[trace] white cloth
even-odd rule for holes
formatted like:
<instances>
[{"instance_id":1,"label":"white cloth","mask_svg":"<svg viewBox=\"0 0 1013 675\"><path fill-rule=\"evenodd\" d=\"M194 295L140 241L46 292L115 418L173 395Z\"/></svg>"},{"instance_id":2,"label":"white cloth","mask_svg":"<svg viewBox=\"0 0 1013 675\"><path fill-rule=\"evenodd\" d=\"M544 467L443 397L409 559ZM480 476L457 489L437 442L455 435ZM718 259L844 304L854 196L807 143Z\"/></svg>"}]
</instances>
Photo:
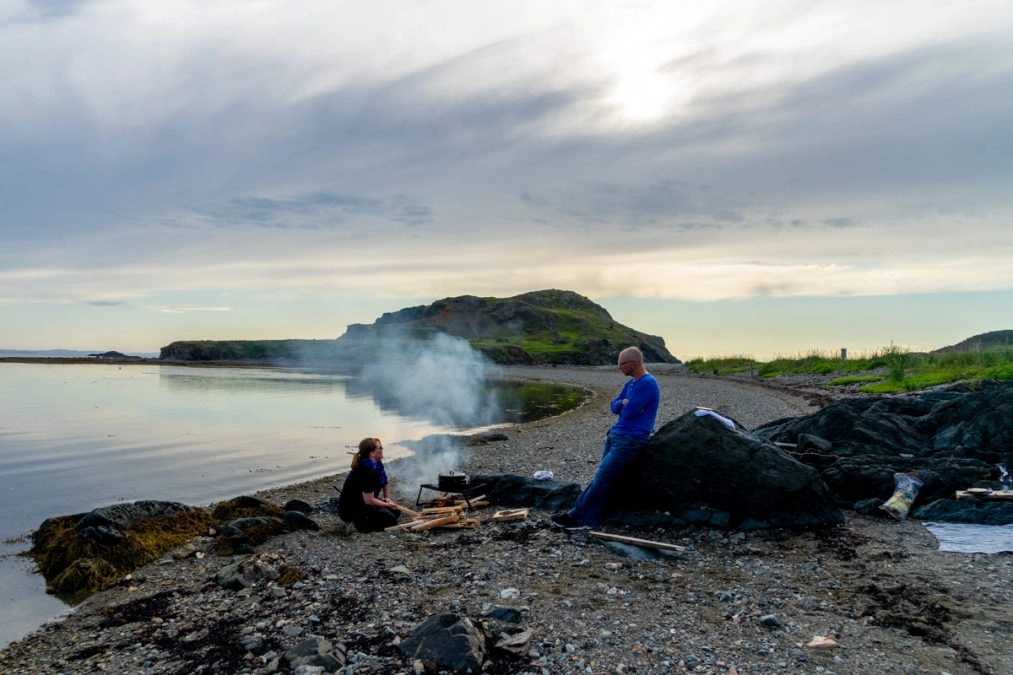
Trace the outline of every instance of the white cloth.
<instances>
[{"instance_id":1,"label":"white cloth","mask_svg":"<svg viewBox=\"0 0 1013 675\"><path fill-rule=\"evenodd\" d=\"M696 417L709 416L713 417L730 429L735 429L735 425L733 421L716 413L715 411L705 408L696 408L695 413Z\"/></svg>"}]
</instances>

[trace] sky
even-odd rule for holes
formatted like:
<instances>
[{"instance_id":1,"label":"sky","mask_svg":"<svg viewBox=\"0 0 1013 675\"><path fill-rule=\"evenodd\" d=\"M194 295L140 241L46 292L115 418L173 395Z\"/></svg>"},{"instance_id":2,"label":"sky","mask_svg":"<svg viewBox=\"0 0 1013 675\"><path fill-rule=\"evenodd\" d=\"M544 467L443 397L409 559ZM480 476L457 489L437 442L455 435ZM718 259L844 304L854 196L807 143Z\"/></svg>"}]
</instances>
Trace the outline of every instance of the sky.
<instances>
[{"instance_id":1,"label":"sky","mask_svg":"<svg viewBox=\"0 0 1013 675\"><path fill-rule=\"evenodd\" d=\"M551 287L577 292L600 304L624 325L662 338L680 359L738 354L763 359L847 348L852 355L893 347L931 350L983 332L1013 328L1013 8L1006 0L786 2L376 0L368 3L331 0L0 0L0 348L153 351L178 339L335 339L352 323L371 323L384 313L459 295L504 297Z\"/></svg>"}]
</instances>

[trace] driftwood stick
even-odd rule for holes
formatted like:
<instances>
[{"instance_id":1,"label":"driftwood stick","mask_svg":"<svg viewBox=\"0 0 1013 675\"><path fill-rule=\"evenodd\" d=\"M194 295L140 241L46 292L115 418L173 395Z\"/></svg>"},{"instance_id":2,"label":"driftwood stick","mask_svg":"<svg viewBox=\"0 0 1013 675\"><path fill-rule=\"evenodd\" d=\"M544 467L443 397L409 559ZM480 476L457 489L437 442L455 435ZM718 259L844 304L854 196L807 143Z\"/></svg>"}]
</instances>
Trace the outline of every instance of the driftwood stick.
<instances>
[{"instance_id":1,"label":"driftwood stick","mask_svg":"<svg viewBox=\"0 0 1013 675\"><path fill-rule=\"evenodd\" d=\"M421 514L406 507L399 504L396 504L397 509L406 515L414 519L419 519Z\"/></svg>"},{"instance_id":2,"label":"driftwood stick","mask_svg":"<svg viewBox=\"0 0 1013 675\"><path fill-rule=\"evenodd\" d=\"M384 531L399 531L397 530L405 531L410 530L413 526L430 522L430 519L419 518L409 522L401 523L386 527Z\"/></svg>"},{"instance_id":3,"label":"driftwood stick","mask_svg":"<svg viewBox=\"0 0 1013 675\"><path fill-rule=\"evenodd\" d=\"M633 545L651 548L669 550L680 552L685 550L685 547L680 545L654 541L618 535L597 531L589 531L590 535L601 539L605 539Z\"/></svg>"}]
</instances>

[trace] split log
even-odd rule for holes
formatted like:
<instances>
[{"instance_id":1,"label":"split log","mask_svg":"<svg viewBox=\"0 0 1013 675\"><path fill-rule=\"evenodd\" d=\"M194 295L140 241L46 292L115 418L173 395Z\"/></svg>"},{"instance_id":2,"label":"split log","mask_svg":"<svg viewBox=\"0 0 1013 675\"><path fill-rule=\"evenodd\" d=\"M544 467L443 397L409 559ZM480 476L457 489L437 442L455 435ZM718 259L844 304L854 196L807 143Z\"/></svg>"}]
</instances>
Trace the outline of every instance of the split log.
<instances>
[{"instance_id":1,"label":"split log","mask_svg":"<svg viewBox=\"0 0 1013 675\"><path fill-rule=\"evenodd\" d=\"M590 531L589 535L599 538L644 547L681 552L685 550L685 546L636 538L618 535L597 531Z\"/></svg>"},{"instance_id":2,"label":"split log","mask_svg":"<svg viewBox=\"0 0 1013 675\"><path fill-rule=\"evenodd\" d=\"M447 514L452 512L459 513L464 510L465 506L463 505L455 505L439 507L427 507L422 509L420 513L423 517L427 515Z\"/></svg>"},{"instance_id":3,"label":"split log","mask_svg":"<svg viewBox=\"0 0 1013 675\"><path fill-rule=\"evenodd\" d=\"M420 524L415 525L410 529L414 532L419 532L457 522L461 519L459 513L455 511L446 515Z\"/></svg>"},{"instance_id":4,"label":"split log","mask_svg":"<svg viewBox=\"0 0 1013 675\"><path fill-rule=\"evenodd\" d=\"M410 530L413 526L430 522L432 519L423 518L419 518L409 522L401 523L386 527L384 531L405 531Z\"/></svg>"},{"instance_id":5,"label":"split log","mask_svg":"<svg viewBox=\"0 0 1013 675\"><path fill-rule=\"evenodd\" d=\"M466 518L454 523L447 524L439 526L439 529L457 529L474 528L479 525L479 520L472 518Z\"/></svg>"}]
</instances>

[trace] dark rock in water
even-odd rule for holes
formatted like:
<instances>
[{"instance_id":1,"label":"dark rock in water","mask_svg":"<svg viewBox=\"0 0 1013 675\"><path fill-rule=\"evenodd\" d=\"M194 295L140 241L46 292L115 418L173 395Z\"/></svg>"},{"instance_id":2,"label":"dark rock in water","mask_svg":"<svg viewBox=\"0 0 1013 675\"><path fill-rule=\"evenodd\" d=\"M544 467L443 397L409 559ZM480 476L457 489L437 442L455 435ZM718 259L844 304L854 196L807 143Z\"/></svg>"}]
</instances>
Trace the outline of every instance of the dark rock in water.
<instances>
[{"instance_id":1,"label":"dark rock in water","mask_svg":"<svg viewBox=\"0 0 1013 675\"><path fill-rule=\"evenodd\" d=\"M894 473L911 473L924 482L915 500L911 517L924 518L931 512L934 518L973 523L994 522L1002 507L979 508L941 504L929 511L924 509L938 500L951 501L957 491L979 486L997 487L995 467L1001 461L1013 466L1013 383L986 382L976 386L961 385L920 394L844 399L808 416L773 422L753 430L756 435L777 443L796 444L800 460L820 470L822 477L842 505L853 505L857 509L872 499L887 500L894 491Z\"/></svg>"},{"instance_id":2,"label":"dark rock in water","mask_svg":"<svg viewBox=\"0 0 1013 675\"><path fill-rule=\"evenodd\" d=\"M122 542L126 536L125 531L135 524L145 519L156 518L168 518L192 511L191 507L175 502L147 500L128 503L120 503L95 509L81 516L75 525L79 538L94 541L105 546L115 546Z\"/></svg>"},{"instance_id":3,"label":"dark rock in water","mask_svg":"<svg viewBox=\"0 0 1013 675\"><path fill-rule=\"evenodd\" d=\"M552 480L542 481L514 474L480 475L472 476L468 484L469 492L481 490L491 503L509 507L527 507L553 511L570 509L581 491L581 486L574 483L560 483Z\"/></svg>"},{"instance_id":4,"label":"dark rock in water","mask_svg":"<svg viewBox=\"0 0 1013 675\"><path fill-rule=\"evenodd\" d=\"M619 477L610 492L605 514L606 520L634 524L641 522L629 512L648 512L644 523L657 524L659 514L689 522L744 530L838 524L845 521L831 493L816 470L790 457L773 444L740 428L730 429L712 416L690 412L662 426L636 459Z\"/></svg>"},{"instance_id":5,"label":"dark rock in water","mask_svg":"<svg viewBox=\"0 0 1013 675\"><path fill-rule=\"evenodd\" d=\"M78 530L88 527L113 526L120 528L127 527L143 519L150 518L174 516L192 510L190 506L175 502L151 500L141 500L136 502L120 503L94 509L81 517L76 526Z\"/></svg>"},{"instance_id":6,"label":"dark rock in water","mask_svg":"<svg viewBox=\"0 0 1013 675\"><path fill-rule=\"evenodd\" d=\"M443 667L463 672L468 671L476 673L481 672L488 651L485 635L470 619L450 613L432 615L399 645L400 650L406 657L426 661L431 661Z\"/></svg>"},{"instance_id":7,"label":"dark rock in water","mask_svg":"<svg viewBox=\"0 0 1013 675\"><path fill-rule=\"evenodd\" d=\"M117 528L109 526L91 526L78 529L78 535L81 539L94 541L105 546L114 546L123 541L126 535Z\"/></svg>"}]
</instances>

